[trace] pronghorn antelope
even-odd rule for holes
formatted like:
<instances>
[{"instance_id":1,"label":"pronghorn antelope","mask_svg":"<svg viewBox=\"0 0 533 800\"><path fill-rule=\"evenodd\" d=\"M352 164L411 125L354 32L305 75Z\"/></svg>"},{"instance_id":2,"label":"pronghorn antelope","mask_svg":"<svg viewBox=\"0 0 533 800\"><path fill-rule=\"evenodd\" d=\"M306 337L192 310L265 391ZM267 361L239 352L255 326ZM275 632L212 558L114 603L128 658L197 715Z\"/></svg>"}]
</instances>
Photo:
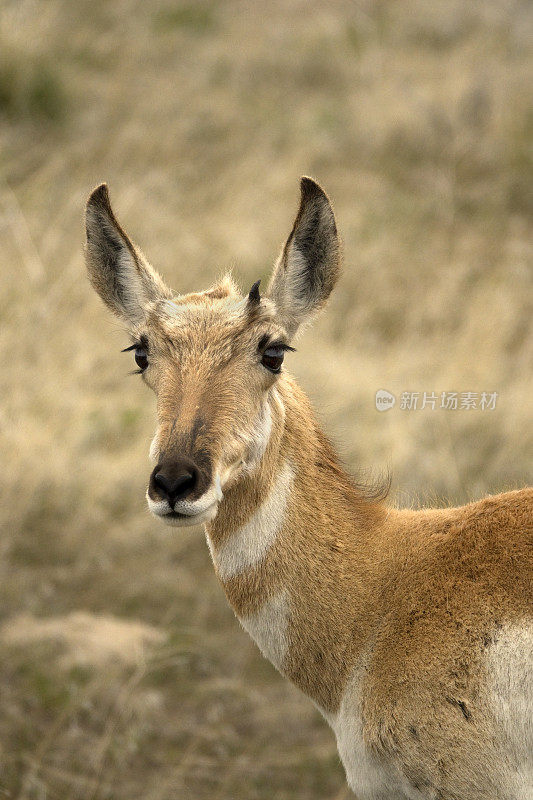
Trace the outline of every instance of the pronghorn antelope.
<instances>
[{"instance_id":1,"label":"pronghorn antelope","mask_svg":"<svg viewBox=\"0 0 533 800\"><path fill-rule=\"evenodd\" d=\"M512 491L455 508L399 510L368 494L346 474L316 420L308 400L282 364L296 334L325 303L339 276L339 244L333 211L323 190L310 178L302 178L300 207L264 297L257 284L243 297L228 277L204 292L175 296L116 222L105 184L92 191L87 207L87 265L92 284L109 308L127 324L139 373L156 394L158 427L150 451L154 465L146 495L151 513L171 526L204 525L215 571L240 622L272 663L314 701L334 731L349 783L359 800L533 800L533 490Z\"/></svg>"}]
</instances>

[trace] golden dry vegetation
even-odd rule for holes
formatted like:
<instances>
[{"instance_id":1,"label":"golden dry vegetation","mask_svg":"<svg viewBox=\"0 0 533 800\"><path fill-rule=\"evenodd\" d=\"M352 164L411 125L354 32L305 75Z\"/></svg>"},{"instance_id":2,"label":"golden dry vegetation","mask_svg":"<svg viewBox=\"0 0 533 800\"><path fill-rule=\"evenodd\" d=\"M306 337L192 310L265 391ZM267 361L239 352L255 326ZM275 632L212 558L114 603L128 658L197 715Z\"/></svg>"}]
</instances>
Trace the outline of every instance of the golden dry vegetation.
<instances>
[{"instance_id":1,"label":"golden dry vegetation","mask_svg":"<svg viewBox=\"0 0 533 800\"><path fill-rule=\"evenodd\" d=\"M531 286L532 136L532 6L519 0L411 0L171 2L167 0L0 0L0 301L2 485L1 526L0 796L22 800L348 799L332 735L310 703L276 674L239 628L213 575L201 531L161 529L143 507L154 402L119 350L128 343L121 326L108 316L85 278L82 253L84 200L95 183L107 179L121 221L177 291L205 288L230 265L244 288L267 274L296 209L300 174L314 175L331 194L344 240L346 269L328 311L302 339L289 364L313 398L323 421L352 470L392 468L394 503L460 502L528 482L531 452ZM391 391L498 391L496 410L375 411L373 394L382 387Z\"/></svg>"}]
</instances>

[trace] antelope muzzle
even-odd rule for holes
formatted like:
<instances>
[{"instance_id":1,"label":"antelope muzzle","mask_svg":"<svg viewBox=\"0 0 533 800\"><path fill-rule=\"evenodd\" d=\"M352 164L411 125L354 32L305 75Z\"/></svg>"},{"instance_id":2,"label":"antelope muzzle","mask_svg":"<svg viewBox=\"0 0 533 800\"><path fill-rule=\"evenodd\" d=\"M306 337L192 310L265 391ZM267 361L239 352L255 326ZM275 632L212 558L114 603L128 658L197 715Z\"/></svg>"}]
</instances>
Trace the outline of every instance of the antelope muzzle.
<instances>
[{"instance_id":1,"label":"antelope muzzle","mask_svg":"<svg viewBox=\"0 0 533 800\"><path fill-rule=\"evenodd\" d=\"M186 526L198 524L208 521L214 517L221 497L220 485L216 480L213 484L207 470L189 457L183 456L160 461L151 473L147 494L149 509L156 516L169 524L177 526Z\"/></svg>"}]
</instances>

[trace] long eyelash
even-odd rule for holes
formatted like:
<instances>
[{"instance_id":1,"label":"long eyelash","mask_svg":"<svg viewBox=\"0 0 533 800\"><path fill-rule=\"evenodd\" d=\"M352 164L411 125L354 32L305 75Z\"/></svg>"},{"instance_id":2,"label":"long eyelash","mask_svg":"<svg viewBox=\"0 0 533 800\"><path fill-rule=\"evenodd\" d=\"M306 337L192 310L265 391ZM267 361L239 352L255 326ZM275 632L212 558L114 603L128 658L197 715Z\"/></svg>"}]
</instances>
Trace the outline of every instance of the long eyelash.
<instances>
[{"instance_id":1,"label":"long eyelash","mask_svg":"<svg viewBox=\"0 0 533 800\"><path fill-rule=\"evenodd\" d=\"M296 352L296 349L287 344L282 342L278 342L274 341L270 342L268 335L262 337L259 343L258 350L261 351L267 347L272 347L279 348L286 351Z\"/></svg>"},{"instance_id":2,"label":"long eyelash","mask_svg":"<svg viewBox=\"0 0 533 800\"><path fill-rule=\"evenodd\" d=\"M281 349L285 351L296 352L295 348L289 345L282 342L277 342L273 341L275 342L269 342L267 345L268 348L277 348Z\"/></svg>"},{"instance_id":3,"label":"long eyelash","mask_svg":"<svg viewBox=\"0 0 533 800\"><path fill-rule=\"evenodd\" d=\"M147 338L143 333L138 340L128 347L121 350L122 353L134 350L138 348L142 348L148 351L149 347Z\"/></svg>"},{"instance_id":4,"label":"long eyelash","mask_svg":"<svg viewBox=\"0 0 533 800\"><path fill-rule=\"evenodd\" d=\"M127 374L132 375L142 374L143 372L143 370L139 369L131 371Z\"/></svg>"}]
</instances>

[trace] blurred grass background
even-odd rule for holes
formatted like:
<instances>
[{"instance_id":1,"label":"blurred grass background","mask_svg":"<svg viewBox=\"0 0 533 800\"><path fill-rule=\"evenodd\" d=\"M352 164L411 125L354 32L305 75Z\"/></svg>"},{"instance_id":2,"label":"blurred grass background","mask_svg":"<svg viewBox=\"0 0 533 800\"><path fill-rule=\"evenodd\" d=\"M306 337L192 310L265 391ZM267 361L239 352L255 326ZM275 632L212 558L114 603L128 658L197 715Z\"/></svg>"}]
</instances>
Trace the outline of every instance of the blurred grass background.
<instances>
[{"instance_id":1,"label":"blurred grass background","mask_svg":"<svg viewBox=\"0 0 533 800\"><path fill-rule=\"evenodd\" d=\"M0 796L21 799L133 800L348 799L332 735L310 703L277 675L238 626L216 581L201 531L161 529L144 508L148 445L154 425L153 399L140 381L127 375L131 360L118 352L127 342L120 325L107 315L85 278L82 254L84 200L95 183L107 179L120 220L176 290L205 289L229 265L245 288L267 273L297 209L299 175L311 174L323 184L333 200L345 245L345 270L328 310L301 341L290 365L314 400L324 423L350 468L392 468L394 503L461 502L529 481L531 461L531 304L533 109L531 102L533 6L518 0L351 1L284 0L171 3L167 0L0 0L0 298L2 497L1 510ZM498 391L495 411L375 411L374 394L380 387L393 391Z\"/></svg>"}]
</instances>

